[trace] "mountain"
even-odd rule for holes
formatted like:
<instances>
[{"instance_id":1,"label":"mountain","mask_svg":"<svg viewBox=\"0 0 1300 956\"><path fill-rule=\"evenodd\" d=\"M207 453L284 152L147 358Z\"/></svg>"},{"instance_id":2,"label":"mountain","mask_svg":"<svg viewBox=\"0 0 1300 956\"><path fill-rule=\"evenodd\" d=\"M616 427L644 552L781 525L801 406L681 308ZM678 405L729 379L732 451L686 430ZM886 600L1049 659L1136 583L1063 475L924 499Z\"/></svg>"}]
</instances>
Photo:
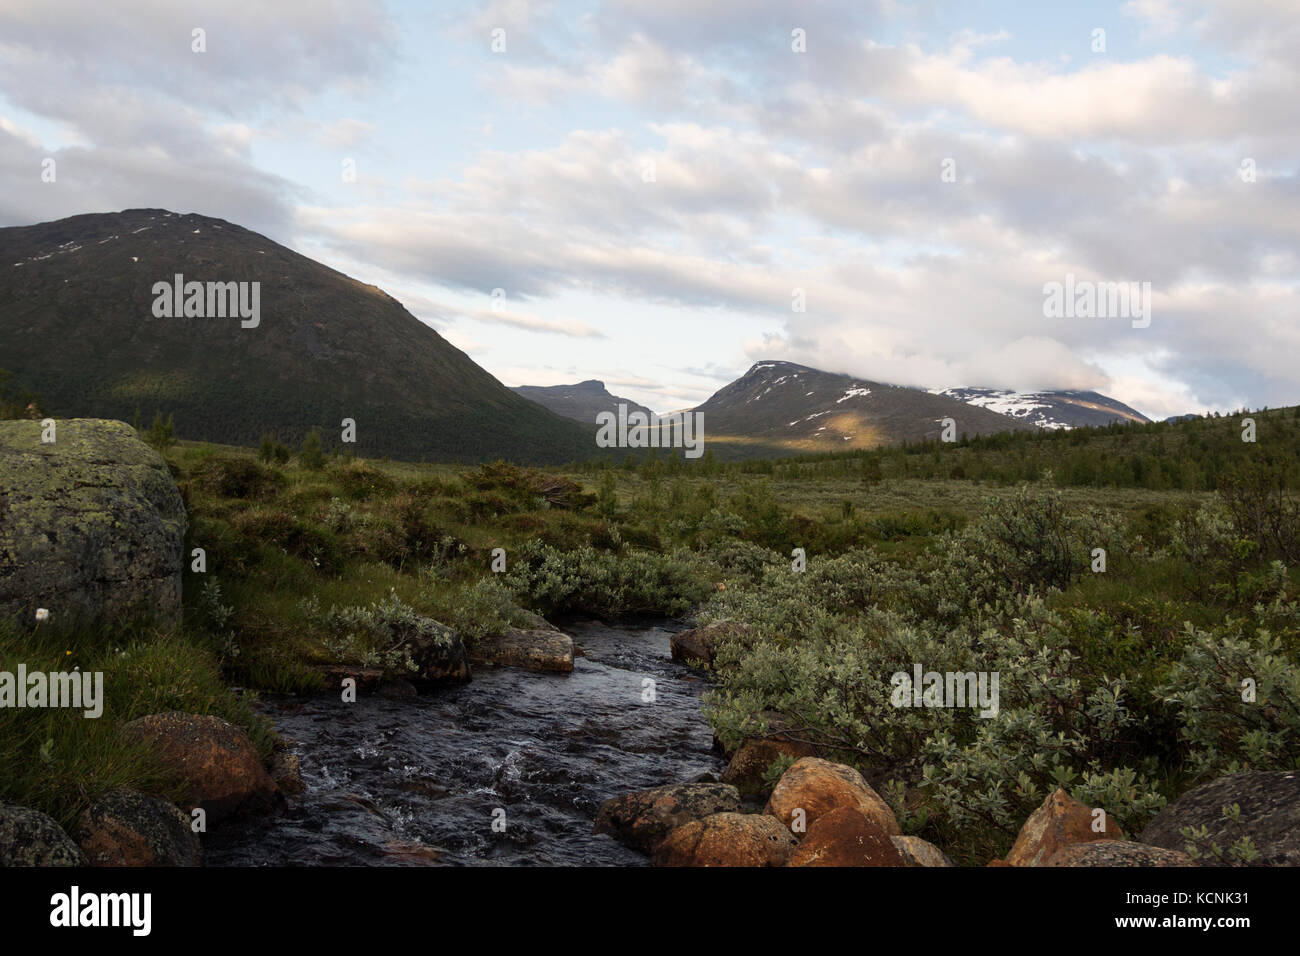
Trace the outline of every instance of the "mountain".
<instances>
[{"instance_id":1,"label":"mountain","mask_svg":"<svg viewBox=\"0 0 1300 956\"><path fill-rule=\"evenodd\" d=\"M625 404L628 408L628 412L639 411L651 418L655 415L650 409L631 400L613 395L607 391L604 382L597 380L590 380L571 385L511 387L515 393L546 408L559 415L586 423L595 424L597 414L602 411L611 411L617 413L618 405Z\"/></svg>"},{"instance_id":2,"label":"mountain","mask_svg":"<svg viewBox=\"0 0 1300 956\"><path fill-rule=\"evenodd\" d=\"M52 415L151 420L156 411L174 415L178 436L248 446L266 431L295 446L311 427L319 427L327 445L337 445L343 418L356 420L356 454L419 460L485 460L499 457L541 463L587 458L596 452L591 432L515 394L378 288L359 282L238 225L216 219L155 209L130 209L119 213L83 215L30 226L0 228L0 366L15 373L16 383L41 395ZM176 274L199 283L243 283L248 317L165 317L174 295L154 291L155 284L171 285ZM182 303L208 315L218 313L230 289L205 286Z\"/></svg>"},{"instance_id":3,"label":"mountain","mask_svg":"<svg viewBox=\"0 0 1300 956\"><path fill-rule=\"evenodd\" d=\"M861 448L940 437L944 418L954 418L957 436L1034 428L1028 423L939 394L827 372L792 363L771 361L754 364L745 375L721 389L694 410L704 414L705 448L715 448L721 457L750 457Z\"/></svg>"},{"instance_id":4,"label":"mountain","mask_svg":"<svg viewBox=\"0 0 1300 956\"><path fill-rule=\"evenodd\" d=\"M1022 392L991 388L962 387L936 390L937 394L945 395L976 406L1029 422L1041 428L1054 429L1106 425L1116 421L1143 423L1150 421L1147 417L1119 401L1091 391L1055 390L1032 392Z\"/></svg>"}]
</instances>

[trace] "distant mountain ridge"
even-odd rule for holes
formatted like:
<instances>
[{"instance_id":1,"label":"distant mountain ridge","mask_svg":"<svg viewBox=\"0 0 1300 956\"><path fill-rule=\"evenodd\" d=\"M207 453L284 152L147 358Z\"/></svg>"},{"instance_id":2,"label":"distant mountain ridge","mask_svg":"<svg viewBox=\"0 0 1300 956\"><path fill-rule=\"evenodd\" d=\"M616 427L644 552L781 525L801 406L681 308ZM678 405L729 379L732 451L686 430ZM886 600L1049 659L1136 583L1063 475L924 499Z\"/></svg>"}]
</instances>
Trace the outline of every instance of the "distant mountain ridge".
<instances>
[{"instance_id":1,"label":"distant mountain ridge","mask_svg":"<svg viewBox=\"0 0 1300 956\"><path fill-rule=\"evenodd\" d=\"M381 290L351 278L233 223L197 215L180 215L163 209L132 209L117 213L83 215L30 226L0 228L0 368L11 370L22 385L42 395L50 415L132 419L138 410L146 425L156 411L174 414L180 437L250 446L266 431L295 446L312 427L319 428L327 444L337 446L343 418L355 419L357 443L351 447L361 456L473 461L500 458L557 464L597 453L591 432L515 394ZM260 323L246 328L239 318L158 317L154 285L171 284L178 273L188 282L260 284Z\"/></svg>"},{"instance_id":2,"label":"distant mountain ridge","mask_svg":"<svg viewBox=\"0 0 1300 956\"><path fill-rule=\"evenodd\" d=\"M958 437L1035 428L1032 424L944 395L815 369L787 361L756 362L742 377L722 388L694 410L704 414L706 447L722 447L727 457L761 454L788 454L874 447L883 444L940 438L945 417L954 419Z\"/></svg>"},{"instance_id":3,"label":"distant mountain ridge","mask_svg":"<svg viewBox=\"0 0 1300 956\"><path fill-rule=\"evenodd\" d=\"M626 405L629 412L640 411L653 420L655 413L645 406L628 399L612 395L607 389L603 381L589 380L570 385L544 386L517 386L510 389L517 394L546 408L559 415L589 424L595 424L597 415L603 411L616 412L620 404Z\"/></svg>"},{"instance_id":4,"label":"distant mountain ridge","mask_svg":"<svg viewBox=\"0 0 1300 956\"><path fill-rule=\"evenodd\" d=\"M1144 423L1151 420L1138 411L1112 398L1093 391L1051 390L1029 392L977 387L958 387L934 390L936 394L942 394L976 406L1029 422L1041 428L1054 429L1106 425L1116 421Z\"/></svg>"}]
</instances>

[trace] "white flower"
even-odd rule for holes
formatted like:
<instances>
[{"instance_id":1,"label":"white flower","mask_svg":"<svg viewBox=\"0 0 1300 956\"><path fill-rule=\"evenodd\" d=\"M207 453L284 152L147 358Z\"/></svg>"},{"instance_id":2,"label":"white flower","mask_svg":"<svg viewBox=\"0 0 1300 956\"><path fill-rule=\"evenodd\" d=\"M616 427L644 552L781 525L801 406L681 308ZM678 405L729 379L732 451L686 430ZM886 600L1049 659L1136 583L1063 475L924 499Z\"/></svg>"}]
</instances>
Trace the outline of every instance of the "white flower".
<instances>
[{"instance_id":1,"label":"white flower","mask_svg":"<svg viewBox=\"0 0 1300 956\"><path fill-rule=\"evenodd\" d=\"M44 608L37 608L35 614L36 621L39 623L47 621L50 613L48 609Z\"/></svg>"}]
</instances>

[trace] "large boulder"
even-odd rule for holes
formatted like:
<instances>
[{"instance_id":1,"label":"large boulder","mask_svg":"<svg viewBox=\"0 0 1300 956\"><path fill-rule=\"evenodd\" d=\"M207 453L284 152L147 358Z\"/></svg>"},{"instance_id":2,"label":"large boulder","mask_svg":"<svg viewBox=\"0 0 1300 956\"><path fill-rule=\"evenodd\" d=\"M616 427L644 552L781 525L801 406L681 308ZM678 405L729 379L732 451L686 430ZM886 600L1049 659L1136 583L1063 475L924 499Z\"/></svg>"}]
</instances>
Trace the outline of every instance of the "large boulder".
<instances>
[{"instance_id":1,"label":"large boulder","mask_svg":"<svg viewBox=\"0 0 1300 956\"><path fill-rule=\"evenodd\" d=\"M670 640L671 656L673 660L691 665L710 667L713 663L718 643L727 639L746 636L751 632L747 624L730 619L725 619L673 634Z\"/></svg>"},{"instance_id":2,"label":"large boulder","mask_svg":"<svg viewBox=\"0 0 1300 956\"><path fill-rule=\"evenodd\" d=\"M853 807L841 806L820 815L811 825L785 865L793 867L813 866L820 867L900 867L908 865L888 833Z\"/></svg>"},{"instance_id":3,"label":"large boulder","mask_svg":"<svg viewBox=\"0 0 1300 956\"><path fill-rule=\"evenodd\" d=\"M188 818L172 804L161 799L131 790L119 789L105 794L83 814L76 828L76 836L89 864L97 866L198 866L201 862L201 846Z\"/></svg>"},{"instance_id":4,"label":"large boulder","mask_svg":"<svg viewBox=\"0 0 1300 956\"><path fill-rule=\"evenodd\" d=\"M272 812L284 798L264 767L256 749L244 733L224 720L213 716L168 712L139 718L124 725L121 732L130 739L148 743L168 768L179 774L187 792L179 804L187 812L197 807L204 809L209 824L241 812Z\"/></svg>"},{"instance_id":5,"label":"large boulder","mask_svg":"<svg viewBox=\"0 0 1300 956\"><path fill-rule=\"evenodd\" d=\"M574 648L572 638L554 629L528 629L508 628L503 634L480 638L475 643L470 657L471 663L516 667L543 672L570 673L573 669Z\"/></svg>"},{"instance_id":6,"label":"large boulder","mask_svg":"<svg viewBox=\"0 0 1300 956\"><path fill-rule=\"evenodd\" d=\"M1180 852L1123 840L1106 839L1098 841L1071 844L1063 847L1040 865L1048 867L1169 867L1192 866L1196 865L1187 854Z\"/></svg>"},{"instance_id":7,"label":"large boulder","mask_svg":"<svg viewBox=\"0 0 1300 956\"><path fill-rule=\"evenodd\" d=\"M673 829L686 823L716 814L741 811L741 798L735 787L718 783L691 783L665 786L648 790L624 794L606 801L598 811L593 833L609 833L626 845L650 852Z\"/></svg>"},{"instance_id":8,"label":"large boulder","mask_svg":"<svg viewBox=\"0 0 1300 956\"><path fill-rule=\"evenodd\" d=\"M1233 863L1227 849L1244 837L1249 837L1261 856L1256 865L1283 866L1300 866L1300 773L1289 771L1257 771L1229 775L1192 789L1164 808L1153 818L1141 835L1141 842L1183 852L1191 843L1207 861L1217 860L1212 848L1217 845L1223 853L1221 863ZM1185 827L1209 830L1205 838L1190 841L1180 832ZM1224 807L1240 806L1240 819L1235 821L1224 818Z\"/></svg>"},{"instance_id":9,"label":"large boulder","mask_svg":"<svg viewBox=\"0 0 1300 956\"><path fill-rule=\"evenodd\" d=\"M796 847L796 840L791 833L772 817L765 814L749 814L725 812L687 823L672 830L658 845L653 856L654 866L731 867L775 867L784 865Z\"/></svg>"},{"instance_id":10,"label":"large boulder","mask_svg":"<svg viewBox=\"0 0 1300 956\"><path fill-rule=\"evenodd\" d=\"M50 816L32 809L0 803L0 867L65 866L81 866L85 862L81 851L76 844Z\"/></svg>"},{"instance_id":11,"label":"large boulder","mask_svg":"<svg viewBox=\"0 0 1300 956\"><path fill-rule=\"evenodd\" d=\"M1043 804L1027 819L1006 859L1007 864L1014 866L1039 866L1063 847L1074 844L1103 840L1124 840L1124 834L1109 816L1094 816L1093 809L1069 796L1063 789L1058 789L1046 798ZM1094 829L1094 824L1101 825L1101 830Z\"/></svg>"},{"instance_id":12,"label":"large boulder","mask_svg":"<svg viewBox=\"0 0 1300 956\"><path fill-rule=\"evenodd\" d=\"M36 609L47 608L56 620L108 620L142 614L173 622L180 619L185 516L182 498L164 460L123 422L89 419L58 420L53 443L43 444L40 421L0 421L0 616L32 620Z\"/></svg>"},{"instance_id":13,"label":"large boulder","mask_svg":"<svg viewBox=\"0 0 1300 956\"><path fill-rule=\"evenodd\" d=\"M888 834L901 836L901 830L891 809L854 768L815 757L804 757L790 766L775 787L764 810L788 828L799 819L796 811L802 810L803 824L809 828L821 816L835 809L846 808L856 810Z\"/></svg>"}]
</instances>

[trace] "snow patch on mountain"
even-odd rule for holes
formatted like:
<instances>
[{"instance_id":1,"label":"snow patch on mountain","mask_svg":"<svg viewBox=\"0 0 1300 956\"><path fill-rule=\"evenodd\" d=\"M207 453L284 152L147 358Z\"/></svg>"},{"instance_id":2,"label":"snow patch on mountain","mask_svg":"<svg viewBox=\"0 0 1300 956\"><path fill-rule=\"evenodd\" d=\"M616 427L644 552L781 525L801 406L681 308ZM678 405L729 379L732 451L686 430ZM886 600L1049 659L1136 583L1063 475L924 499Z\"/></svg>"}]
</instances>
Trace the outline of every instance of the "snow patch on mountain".
<instances>
[{"instance_id":1,"label":"snow patch on mountain","mask_svg":"<svg viewBox=\"0 0 1300 956\"><path fill-rule=\"evenodd\" d=\"M1071 429L1071 425L1055 418L1051 413L1053 405L1043 400L1044 396L1038 393L986 388L949 388L945 389L929 389L931 393L949 397L1011 417L1027 421L1041 428L1052 430L1059 429Z\"/></svg>"}]
</instances>

